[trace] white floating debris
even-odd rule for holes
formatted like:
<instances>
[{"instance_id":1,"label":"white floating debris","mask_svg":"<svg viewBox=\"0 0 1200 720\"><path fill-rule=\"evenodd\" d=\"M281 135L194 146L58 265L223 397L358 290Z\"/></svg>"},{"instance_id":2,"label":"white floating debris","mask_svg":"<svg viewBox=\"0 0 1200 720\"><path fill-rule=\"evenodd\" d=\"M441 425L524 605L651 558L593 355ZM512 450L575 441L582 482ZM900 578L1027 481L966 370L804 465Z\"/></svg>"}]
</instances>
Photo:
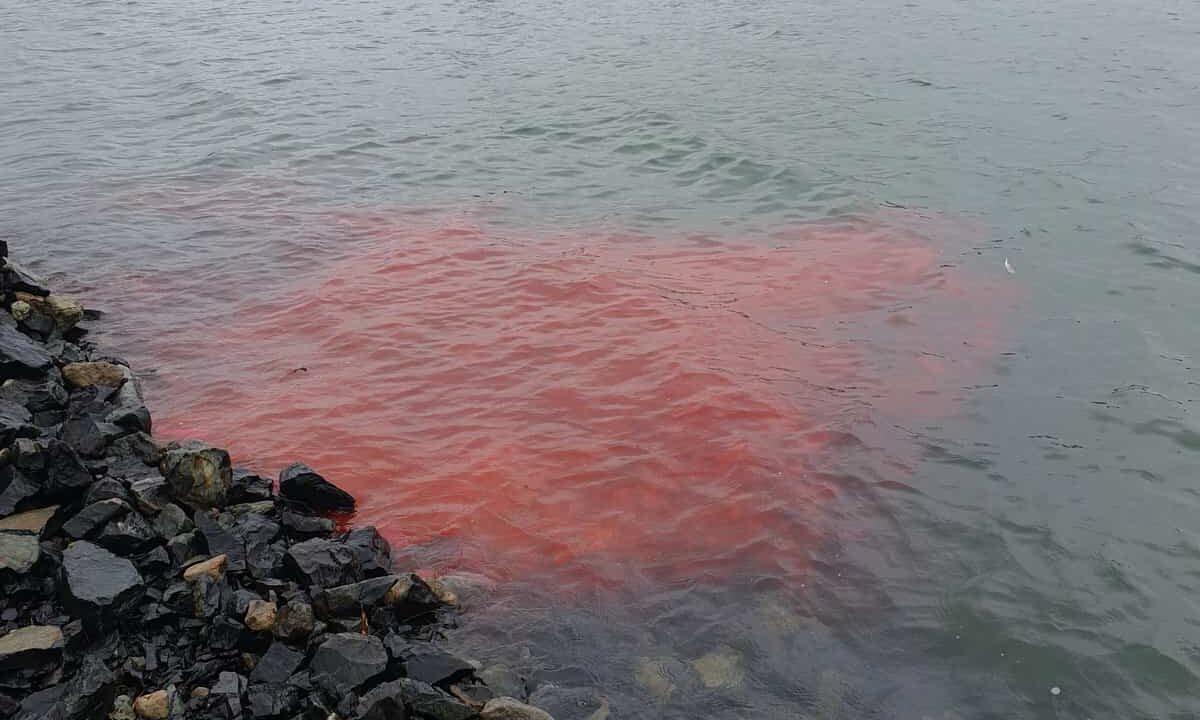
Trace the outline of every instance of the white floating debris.
<instances>
[{"instance_id":1,"label":"white floating debris","mask_svg":"<svg viewBox=\"0 0 1200 720\"><path fill-rule=\"evenodd\" d=\"M1051 694L1054 696L1059 696L1061 693L1061 688L1057 686L1053 686L1050 690Z\"/></svg>"},{"instance_id":2,"label":"white floating debris","mask_svg":"<svg viewBox=\"0 0 1200 720\"><path fill-rule=\"evenodd\" d=\"M1015 271L1008 258L1005 258L1004 263L1004 267L1007 273L1011 274L1015 274Z\"/></svg>"}]
</instances>

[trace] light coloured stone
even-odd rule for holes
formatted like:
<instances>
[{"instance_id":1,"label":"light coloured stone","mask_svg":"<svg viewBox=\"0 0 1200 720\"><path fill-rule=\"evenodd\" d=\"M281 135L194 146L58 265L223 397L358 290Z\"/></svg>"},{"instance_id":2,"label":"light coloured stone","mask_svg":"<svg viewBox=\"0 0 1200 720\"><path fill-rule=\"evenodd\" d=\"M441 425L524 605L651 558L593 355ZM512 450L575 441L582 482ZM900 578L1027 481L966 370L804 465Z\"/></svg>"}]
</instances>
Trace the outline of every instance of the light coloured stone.
<instances>
[{"instance_id":1,"label":"light coloured stone","mask_svg":"<svg viewBox=\"0 0 1200 720\"><path fill-rule=\"evenodd\" d=\"M709 688L731 689L740 686L744 682L745 673L742 667L742 660L741 655L731 648L722 646L693 661L692 665L703 684Z\"/></svg>"},{"instance_id":2,"label":"light coloured stone","mask_svg":"<svg viewBox=\"0 0 1200 720\"><path fill-rule=\"evenodd\" d=\"M76 388L99 386L117 387L126 379L125 369L119 365L107 362L80 362L68 364L62 368L63 377L71 387Z\"/></svg>"},{"instance_id":3,"label":"light coloured stone","mask_svg":"<svg viewBox=\"0 0 1200 720\"><path fill-rule=\"evenodd\" d=\"M0 662L30 652L44 652L62 648L63 635L59 627L49 626L29 626L14 630L0 637Z\"/></svg>"},{"instance_id":4,"label":"light coloured stone","mask_svg":"<svg viewBox=\"0 0 1200 720\"><path fill-rule=\"evenodd\" d=\"M0 570L7 570L20 574L26 573L33 568L40 556L40 550L38 537L29 533L17 532L1 532L0 537Z\"/></svg>"},{"instance_id":5,"label":"light coloured stone","mask_svg":"<svg viewBox=\"0 0 1200 720\"><path fill-rule=\"evenodd\" d=\"M528 705L510 697L501 697L489 700L484 706L480 714L481 720L553 720L552 716L544 710Z\"/></svg>"},{"instance_id":6,"label":"light coloured stone","mask_svg":"<svg viewBox=\"0 0 1200 720\"><path fill-rule=\"evenodd\" d=\"M138 717L144 720L167 720L170 714L170 697L168 691L160 690L140 696L134 701L133 708Z\"/></svg>"},{"instance_id":7,"label":"light coloured stone","mask_svg":"<svg viewBox=\"0 0 1200 720\"><path fill-rule=\"evenodd\" d=\"M12 303L10 309L11 315L18 321L22 321L28 318L32 312L32 308L30 304L23 300L17 300Z\"/></svg>"},{"instance_id":8,"label":"light coloured stone","mask_svg":"<svg viewBox=\"0 0 1200 720\"><path fill-rule=\"evenodd\" d=\"M244 618L246 627L255 632L262 632L270 630L274 627L277 615L277 603L260 600L251 600Z\"/></svg>"},{"instance_id":9,"label":"light coloured stone","mask_svg":"<svg viewBox=\"0 0 1200 720\"><path fill-rule=\"evenodd\" d=\"M220 578L223 574L227 563L227 556L223 554L213 557L190 566L185 569L183 573L184 580L190 583L194 582L202 575L207 575L215 580Z\"/></svg>"},{"instance_id":10,"label":"light coloured stone","mask_svg":"<svg viewBox=\"0 0 1200 720\"><path fill-rule=\"evenodd\" d=\"M114 700L113 707L108 716L108 720L135 720L136 717L133 710L132 701L128 695L118 695Z\"/></svg>"},{"instance_id":11,"label":"light coloured stone","mask_svg":"<svg viewBox=\"0 0 1200 720\"><path fill-rule=\"evenodd\" d=\"M44 299L46 308L55 321L60 331L64 332L73 327L83 318L84 306L76 299L71 297L58 295L51 295Z\"/></svg>"},{"instance_id":12,"label":"light coloured stone","mask_svg":"<svg viewBox=\"0 0 1200 720\"><path fill-rule=\"evenodd\" d=\"M0 532L7 531L14 531L23 532L35 535L40 535L46 524L58 509L58 505L28 511L0 519Z\"/></svg>"},{"instance_id":13,"label":"light coloured stone","mask_svg":"<svg viewBox=\"0 0 1200 720\"><path fill-rule=\"evenodd\" d=\"M669 659L661 659L641 658L635 672L635 676L639 684L643 686L653 696L660 701L665 702L673 695L677 688L670 676L667 669L673 662Z\"/></svg>"}]
</instances>

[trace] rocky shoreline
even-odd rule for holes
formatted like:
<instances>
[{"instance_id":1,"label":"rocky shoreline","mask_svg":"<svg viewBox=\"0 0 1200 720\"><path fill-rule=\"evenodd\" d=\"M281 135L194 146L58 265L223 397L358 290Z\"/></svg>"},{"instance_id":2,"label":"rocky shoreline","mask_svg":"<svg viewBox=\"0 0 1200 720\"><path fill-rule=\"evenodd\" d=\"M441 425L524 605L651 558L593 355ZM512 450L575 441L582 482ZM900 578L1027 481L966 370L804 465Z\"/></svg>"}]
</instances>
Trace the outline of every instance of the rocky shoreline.
<instances>
[{"instance_id":1,"label":"rocky shoreline","mask_svg":"<svg viewBox=\"0 0 1200 720\"><path fill-rule=\"evenodd\" d=\"M483 682L479 667L439 648L439 633L457 612L455 595L435 582L394 568L388 542L370 525L341 532L329 514L353 510L354 498L305 465L291 465L276 481L233 466L226 450L196 442L161 445L151 437L152 421L137 378L124 361L103 355L86 340L86 324L100 319L73 299L53 294L44 283L7 260L8 246L0 240L0 604L0 717L22 720L258 720L471 720L549 720L550 714L512 697L525 691L515 677Z\"/></svg>"}]
</instances>

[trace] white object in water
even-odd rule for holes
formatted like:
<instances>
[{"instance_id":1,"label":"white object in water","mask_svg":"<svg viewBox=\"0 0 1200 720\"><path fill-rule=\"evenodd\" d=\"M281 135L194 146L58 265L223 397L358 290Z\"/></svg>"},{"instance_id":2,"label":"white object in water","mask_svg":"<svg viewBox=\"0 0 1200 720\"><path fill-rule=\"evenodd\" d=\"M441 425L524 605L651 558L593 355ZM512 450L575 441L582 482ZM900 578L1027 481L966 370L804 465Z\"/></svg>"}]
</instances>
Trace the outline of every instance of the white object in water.
<instances>
[{"instance_id":1,"label":"white object in water","mask_svg":"<svg viewBox=\"0 0 1200 720\"><path fill-rule=\"evenodd\" d=\"M1004 263L1004 267L1008 274L1015 274L1015 271L1008 259L1009 258L1005 258Z\"/></svg>"},{"instance_id":2,"label":"white object in water","mask_svg":"<svg viewBox=\"0 0 1200 720\"><path fill-rule=\"evenodd\" d=\"M1055 696L1059 696L1061 693L1061 689L1057 686L1053 686L1050 690L1051 694Z\"/></svg>"}]
</instances>

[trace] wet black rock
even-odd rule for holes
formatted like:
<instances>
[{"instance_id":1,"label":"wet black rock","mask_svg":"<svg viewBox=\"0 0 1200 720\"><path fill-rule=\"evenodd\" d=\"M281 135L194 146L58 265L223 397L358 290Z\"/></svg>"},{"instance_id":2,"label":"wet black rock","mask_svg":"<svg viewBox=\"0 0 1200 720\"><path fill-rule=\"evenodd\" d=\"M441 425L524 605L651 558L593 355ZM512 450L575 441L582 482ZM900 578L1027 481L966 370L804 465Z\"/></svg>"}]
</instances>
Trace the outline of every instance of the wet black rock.
<instances>
[{"instance_id":1,"label":"wet black rock","mask_svg":"<svg viewBox=\"0 0 1200 720\"><path fill-rule=\"evenodd\" d=\"M228 499L228 503L235 504L246 503L273 499L273 481L269 478L264 477L243 468L235 468L232 472L232 479Z\"/></svg>"},{"instance_id":2,"label":"wet black rock","mask_svg":"<svg viewBox=\"0 0 1200 720\"><path fill-rule=\"evenodd\" d=\"M85 615L94 615L101 612L109 614L124 612L140 595L143 589L143 579L129 559L119 557L99 546L87 541L76 541L67 547L62 556L62 588L65 600L75 612Z\"/></svg>"},{"instance_id":3,"label":"wet black rock","mask_svg":"<svg viewBox=\"0 0 1200 720\"><path fill-rule=\"evenodd\" d=\"M361 571L356 563L356 554L341 541L321 538L315 538L291 545L284 559L285 565L298 582L306 586L331 587L353 583L362 579Z\"/></svg>"},{"instance_id":4,"label":"wet black rock","mask_svg":"<svg viewBox=\"0 0 1200 720\"><path fill-rule=\"evenodd\" d=\"M471 664L451 654L431 646L414 645L407 652L402 652L401 657L407 677L433 685L449 685L473 674L475 669Z\"/></svg>"},{"instance_id":5,"label":"wet black rock","mask_svg":"<svg viewBox=\"0 0 1200 720\"><path fill-rule=\"evenodd\" d=\"M54 498L62 497L71 499L73 494L89 486L93 482L93 477L78 454L66 444L58 440L50 439L45 442L44 452L45 456L46 488L47 495Z\"/></svg>"},{"instance_id":6,"label":"wet black rock","mask_svg":"<svg viewBox=\"0 0 1200 720\"><path fill-rule=\"evenodd\" d=\"M172 447L165 451L160 462L160 470L171 488L176 498L194 507L201 508L221 507L226 504L229 490L232 483L232 471L229 454L224 450L197 441Z\"/></svg>"},{"instance_id":7,"label":"wet black rock","mask_svg":"<svg viewBox=\"0 0 1200 720\"><path fill-rule=\"evenodd\" d=\"M345 545L351 549L359 573L362 579L390 574L392 567L391 549L389 543L378 532L374 526L364 526L351 531L345 538Z\"/></svg>"},{"instance_id":8,"label":"wet black rock","mask_svg":"<svg viewBox=\"0 0 1200 720\"><path fill-rule=\"evenodd\" d=\"M260 658L254 670L250 676L250 683L260 683L281 684L287 681L297 670L305 658L305 654L292 649L282 643L277 642L272 644L265 654Z\"/></svg>"},{"instance_id":9,"label":"wet black rock","mask_svg":"<svg viewBox=\"0 0 1200 720\"><path fill-rule=\"evenodd\" d=\"M24 292L39 297L45 297L50 295L50 289L46 286L46 282L10 259L6 259L0 277L0 287L6 293ZM4 259L9 256L6 242L3 253Z\"/></svg>"},{"instance_id":10,"label":"wet black rock","mask_svg":"<svg viewBox=\"0 0 1200 720\"><path fill-rule=\"evenodd\" d=\"M310 664L310 668L313 673L327 675L339 685L349 689L357 688L387 670L388 656L379 638L373 636L353 633L342 633L329 636L317 649Z\"/></svg>"},{"instance_id":11,"label":"wet black rock","mask_svg":"<svg viewBox=\"0 0 1200 720\"><path fill-rule=\"evenodd\" d=\"M355 503L353 496L327 480L308 466L298 463L285 468L280 475L280 493L286 500L303 505L318 511L330 512L343 511L354 511Z\"/></svg>"},{"instance_id":12,"label":"wet black rock","mask_svg":"<svg viewBox=\"0 0 1200 720\"><path fill-rule=\"evenodd\" d=\"M148 575L159 575L164 573L172 568L172 560L165 548L159 545L139 557L135 558L135 564L144 577Z\"/></svg>"},{"instance_id":13,"label":"wet black rock","mask_svg":"<svg viewBox=\"0 0 1200 720\"><path fill-rule=\"evenodd\" d=\"M40 379L51 366L53 361L51 355L40 345L14 327L0 322L0 379L21 378Z\"/></svg>"},{"instance_id":14,"label":"wet black rock","mask_svg":"<svg viewBox=\"0 0 1200 720\"><path fill-rule=\"evenodd\" d=\"M255 720L288 717L295 713L304 702L304 692L299 688L293 685L251 684L247 693L250 714Z\"/></svg>"},{"instance_id":15,"label":"wet black rock","mask_svg":"<svg viewBox=\"0 0 1200 720\"><path fill-rule=\"evenodd\" d=\"M33 413L58 410L67 406L68 394L57 370L53 370L44 377L34 380L25 379L11 380L0 384L0 398L23 406Z\"/></svg>"},{"instance_id":16,"label":"wet black rock","mask_svg":"<svg viewBox=\"0 0 1200 720\"><path fill-rule=\"evenodd\" d=\"M90 415L85 414L68 418L61 428L59 435L60 439L81 456L88 458L97 458L103 456L106 449L112 441L121 436L125 431L119 427Z\"/></svg>"}]
</instances>

